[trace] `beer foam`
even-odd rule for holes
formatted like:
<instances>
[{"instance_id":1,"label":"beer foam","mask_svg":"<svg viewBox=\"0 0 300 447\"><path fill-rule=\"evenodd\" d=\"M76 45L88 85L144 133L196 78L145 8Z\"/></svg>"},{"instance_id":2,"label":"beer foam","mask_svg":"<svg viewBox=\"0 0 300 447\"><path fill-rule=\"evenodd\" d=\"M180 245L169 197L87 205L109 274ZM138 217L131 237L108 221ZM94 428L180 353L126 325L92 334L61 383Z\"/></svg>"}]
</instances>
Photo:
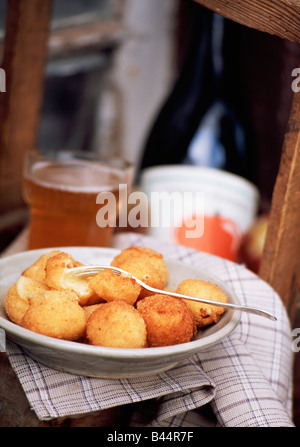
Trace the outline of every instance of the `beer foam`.
<instances>
[{"instance_id":1,"label":"beer foam","mask_svg":"<svg viewBox=\"0 0 300 447\"><path fill-rule=\"evenodd\" d=\"M98 163L93 164L92 162L72 160L72 162L56 164L48 161L40 161L33 166L30 179L35 182L46 187L76 192L97 193L103 191L109 191L118 187L120 183L124 183L124 174L117 169L113 167Z\"/></svg>"}]
</instances>

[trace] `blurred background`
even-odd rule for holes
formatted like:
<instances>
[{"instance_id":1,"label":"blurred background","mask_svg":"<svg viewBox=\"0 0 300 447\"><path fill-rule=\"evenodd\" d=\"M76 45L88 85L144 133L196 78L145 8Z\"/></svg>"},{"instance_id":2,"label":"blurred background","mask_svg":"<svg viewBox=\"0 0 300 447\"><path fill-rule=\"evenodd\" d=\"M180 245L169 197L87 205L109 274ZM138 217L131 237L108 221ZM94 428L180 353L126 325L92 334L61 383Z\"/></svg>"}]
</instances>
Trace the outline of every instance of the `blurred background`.
<instances>
[{"instance_id":1,"label":"blurred background","mask_svg":"<svg viewBox=\"0 0 300 447\"><path fill-rule=\"evenodd\" d=\"M298 64L300 53L299 45L237 24L210 12L191 0L54 0L45 77L43 100L37 142L37 148L78 149L122 156L135 164L137 182L141 169L148 166L170 163L183 163L220 168L247 178L257 186L261 194L260 212L268 212L280 159L281 151L292 99L292 71ZM0 219L1 249L5 247L21 229L25 221L20 217L13 221ZM0 54L2 54L5 25L6 0L0 0Z\"/></svg>"}]
</instances>

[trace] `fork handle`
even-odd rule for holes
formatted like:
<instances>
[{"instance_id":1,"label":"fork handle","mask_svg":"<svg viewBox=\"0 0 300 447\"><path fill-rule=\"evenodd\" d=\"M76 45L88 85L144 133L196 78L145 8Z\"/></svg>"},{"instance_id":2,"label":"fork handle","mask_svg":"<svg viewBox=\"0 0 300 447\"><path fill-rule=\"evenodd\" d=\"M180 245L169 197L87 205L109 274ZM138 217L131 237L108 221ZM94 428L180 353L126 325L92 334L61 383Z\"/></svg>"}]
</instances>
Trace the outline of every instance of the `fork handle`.
<instances>
[{"instance_id":1,"label":"fork handle","mask_svg":"<svg viewBox=\"0 0 300 447\"><path fill-rule=\"evenodd\" d=\"M241 305L225 302L216 301L208 299L186 295L175 292L167 291L155 288L148 285L143 282L131 274L119 268L110 266L89 265L87 266L79 267L68 269L66 270L70 273L74 273L76 272L82 274L83 272L88 275L89 274L95 274L101 270L110 269L133 279L138 282L141 286L150 291L159 294L163 294L185 299L201 302L205 304L212 305L228 309L233 309L242 311L265 317L276 322L277 318L268 312L261 309L248 306Z\"/></svg>"},{"instance_id":2,"label":"fork handle","mask_svg":"<svg viewBox=\"0 0 300 447\"><path fill-rule=\"evenodd\" d=\"M241 305L225 302L216 301L208 299L197 297L182 294L175 292L164 291L148 286L147 285L147 289L153 292L172 296L176 297L200 302L205 304L214 305L222 308L239 310L257 315L265 317L273 321L277 321L277 318L268 312L261 309L247 306Z\"/></svg>"}]
</instances>

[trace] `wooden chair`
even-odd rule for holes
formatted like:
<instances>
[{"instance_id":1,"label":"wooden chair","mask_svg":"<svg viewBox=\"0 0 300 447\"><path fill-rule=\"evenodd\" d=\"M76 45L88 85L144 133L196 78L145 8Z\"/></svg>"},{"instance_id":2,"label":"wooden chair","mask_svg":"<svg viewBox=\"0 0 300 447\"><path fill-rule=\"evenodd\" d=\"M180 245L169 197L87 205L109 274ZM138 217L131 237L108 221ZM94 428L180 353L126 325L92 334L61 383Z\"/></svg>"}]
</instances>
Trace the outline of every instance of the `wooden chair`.
<instances>
[{"instance_id":1,"label":"wooden chair","mask_svg":"<svg viewBox=\"0 0 300 447\"><path fill-rule=\"evenodd\" d=\"M2 66L6 74L6 93L0 93L0 210L1 214L13 211L22 205L21 186L23 155L35 146L39 122L39 113L41 104L44 80L44 70L47 53L48 31L50 20L52 0L25 2L21 0L14 0L7 2L6 29Z\"/></svg>"},{"instance_id":2,"label":"wooden chair","mask_svg":"<svg viewBox=\"0 0 300 447\"><path fill-rule=\"evenodd\" d=\"M294 95L282 151L281 161L273 194L268 228L259 275L274 288L281 297L285 305L291 320L294 319L296 300L299 295L300 275L300 92L295 92ZM254 29L268 33L300 44L300 5L298 1L291 0L232 0L194 0L199 4L227 18Z\"/></svg>"},{"instance_id":3,"label":"wooden chair","mask_svg":"<svg viewBox=\"0 0 300 447\"><path fill-rule=\"evenodd\" d=\"M35 146L39 113L41 103L45 62L47 55L47 46L52 0L39 1L9 0L7 10L7 29L4 50L3 67L6 73L7 89L5 94L0 93L0 213L10 212L22 205L21 190L21 164L24 153ZM292 320L296 301L299 290L300 258L300 211L300 93L295 92L283 147L281 163L273 195L270 220L260 272L260 276L270 284L281 296ZM198 3L223 16L246 26L295 42L300 43L300 4L294 0L245 0L241 2L237 0L194 0Z\"/></svg>"},{"instance_id":4,"label":"wooden chair","mask_svg":"<svg viewBox=\"0 0 300 447\"><path fill-rule=\"evenodd\" d=\"M24 154L35 147L39 120L39 114L43 92L44 70L47 54L48 31L50 22L52 0L10 0L7 4L6 33L2 67L6 74L6 91L0 93L0 216L6 215L6 221L12 222L19 213L15 211L21 209L23 205L21 193L22 171L22 163ZM118 426L120 409L116 408L96 412L80 417L55 419L48 422L41 422L31 410L21 386L4 353L0 353L0 369L1 373L0 392L0 399L4 406L0 426Z\"/></svg>"},{"instance_id":5,"label":"wooden chair","mask_svg":"<svg viewBox=\"0 0 300 447\"><path fill-rule=\"evenodd\" d=\"M41 103L45 62L47 54L47 46L52 0L39 1L9 0L7 12L7 29L2 66L6 73L7 85L6 94L0 93L0 213L13 211L22 204L21 191L21 163L24 153L35 146L39 113ZM260 272L260 276L270 284L281 296L292 320L299 288L300 260L300 182L300 93L295 92L283 147L281 163L273 195L270 220ZM246 26L295 42L300 43L300 4L294 0L245 0L241 2L237 0L194 0L198 3L223 16Z\"/></svg>"},{"instance_id":6,"label":"wooden chair","mask_svg":"<svg viewBox=\"0 0 300 447\"><path fill-rule=\"evenodd\" d=\"M10 0L7 4L7 17L3 64L7 79L6 92L0 94L0 214L17 209L22 203L21 193L22 161L24 153L35 147L42 94L45 62L47 55L47 46L52 0ZM299 288L300 260L300 93L295 93L282 152L282 158L273 195L270 220L260 272L260 276L270 284L281 296L292 320ZM300 4L295 0L194 0L198 3L223 16L246 26L295 42L300 43ZM8 411L15 405L16 399L20 399L20 386L11 369L5 356L0 356L0 365L2 377L0 394L12 397L8 403ZM106 414L101 412L92 415L93 421L86 417L75 420L55 421L51 423L40 424L36 419L23 422L32 425L74 425L72 426L109 425ZM22 407L22 414L29 414L28 404L25 400L18 404ZM16 390L17 396L11 393L12 388ZM109 422L115 416L109 414Z\"/></svg>"}]
</instances>

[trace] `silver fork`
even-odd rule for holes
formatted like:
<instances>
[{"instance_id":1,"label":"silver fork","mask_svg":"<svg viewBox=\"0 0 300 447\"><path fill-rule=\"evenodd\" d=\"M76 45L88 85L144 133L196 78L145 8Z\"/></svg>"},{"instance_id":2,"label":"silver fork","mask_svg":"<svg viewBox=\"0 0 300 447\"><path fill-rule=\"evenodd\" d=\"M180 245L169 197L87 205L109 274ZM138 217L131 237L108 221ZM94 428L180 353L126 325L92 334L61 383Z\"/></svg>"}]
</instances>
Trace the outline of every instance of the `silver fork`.
<instances>
[{"instance_id":1,"label":"silver fork","mask_svg":"<svg viewBox=\"0 0 300 447\"><path fill-rule=\"evenodd\" d=\"M122 276L132 278L144 288L154 293L169 295L174 297L197 301L203 303L220 307L227 309L235 309L246 312L265 317L276 322L277 318L269 313L261 309L257 308L230 303L226 303L203 298L186 295L171 291L163 290L152 287L146 284L142 281L130 273L123 270L119 268L112 266L90 265L85 265L78 267L65 269L66 273L72 275L80 277L88 277L93 276L102 271L108 269L112 271L115 275Z\"/></svg>"}]
</instances>

